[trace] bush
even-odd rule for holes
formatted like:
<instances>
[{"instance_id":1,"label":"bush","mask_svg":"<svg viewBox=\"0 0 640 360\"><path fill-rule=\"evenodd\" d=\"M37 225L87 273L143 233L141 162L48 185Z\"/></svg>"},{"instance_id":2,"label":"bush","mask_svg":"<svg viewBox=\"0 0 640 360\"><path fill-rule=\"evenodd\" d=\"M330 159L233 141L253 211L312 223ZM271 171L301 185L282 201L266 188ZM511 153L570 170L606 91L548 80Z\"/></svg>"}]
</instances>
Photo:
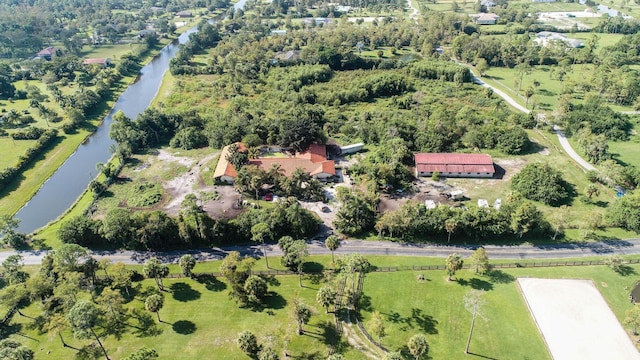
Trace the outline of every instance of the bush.
<instances>
[{"instance_id":1,"label":"bush","mask_svg":"<svg viewBox=\"0 0 640 360\"><path fill-rule=\"evenodd\" d=\"M513 176L511 186L512 190L516 191L528 199L541 202L548 205L556 206L560 205L568 200L569 196L567 189L568 185L562 177L560 173L547 164L536 163L528 165L519 173Z\"/></svg>"}]
</instances>

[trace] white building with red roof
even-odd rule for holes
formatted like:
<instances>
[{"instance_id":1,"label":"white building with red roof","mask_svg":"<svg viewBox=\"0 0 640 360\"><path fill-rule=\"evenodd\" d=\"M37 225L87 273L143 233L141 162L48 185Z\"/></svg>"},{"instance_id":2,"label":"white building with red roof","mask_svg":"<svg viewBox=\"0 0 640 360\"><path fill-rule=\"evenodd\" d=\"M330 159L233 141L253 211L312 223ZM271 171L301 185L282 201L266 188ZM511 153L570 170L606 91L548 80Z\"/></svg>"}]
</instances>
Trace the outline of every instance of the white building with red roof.
<instances>
[{"instance_id":1,"label":"white building with red roof","mask_svg":"<svg viewBox=\"0 0 640 360\"><path fill-rule=\"evenodd\" d=\"M416 176L431 176L437 171L441 176L448 177L457 177L490 178L494 176L495 172L495 168L491 156L484 154L446 153L419 153L414 155L416 171Z\"/></svg>"},{"instance_id":2,"label":"white building with red roof","mask_svg":"<svg viewBox=\"0 0 640 360\"><path fill-rule=\"evenodd\" d=\"M325 180L336 174L334 161L327 159L326 146L321 144L311 144L305 152L299 153L286 157L260 157L256 159L249 159L247 166L256 166L262 170L267 171L277 164L285 176L291 176L295 170L299 168L308 173L313 177L321 180ZM232 164L227 161L230 145L224 147L219 158L214 174L214 178L222 182L233 183L235 176L238 174ZM239 146L239 151L247 151L246 147L241 143L237 143Z\"/></svg>"}]
</instances>

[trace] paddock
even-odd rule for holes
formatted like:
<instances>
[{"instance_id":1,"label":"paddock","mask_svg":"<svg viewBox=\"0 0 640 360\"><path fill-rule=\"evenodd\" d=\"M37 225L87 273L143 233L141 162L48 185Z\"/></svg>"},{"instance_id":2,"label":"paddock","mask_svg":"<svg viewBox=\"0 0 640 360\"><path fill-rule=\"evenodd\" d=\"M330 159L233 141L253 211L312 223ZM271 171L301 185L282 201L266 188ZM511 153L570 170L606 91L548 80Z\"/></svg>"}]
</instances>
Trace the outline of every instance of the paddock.
<instances>
[{"instance_id":1,"label":"paddock","mask_svg":"<svg viewBox=\"0 0 640 360\"><path fill-rule=\"evenodd\" d=\"M532 315L541 333L554 360L575 360L625 359L629 360L640 359L640 354L606 302L591 280L518 278L518 283Z\"/></svg>"}]
</instances>

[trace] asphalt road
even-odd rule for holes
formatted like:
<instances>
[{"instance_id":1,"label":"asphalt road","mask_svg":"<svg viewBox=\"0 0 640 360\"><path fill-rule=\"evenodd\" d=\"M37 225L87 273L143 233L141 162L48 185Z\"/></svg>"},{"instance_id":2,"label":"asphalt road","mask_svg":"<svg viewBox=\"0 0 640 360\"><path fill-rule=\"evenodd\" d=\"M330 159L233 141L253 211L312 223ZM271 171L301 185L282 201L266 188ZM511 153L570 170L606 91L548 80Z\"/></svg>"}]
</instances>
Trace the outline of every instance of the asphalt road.
<instances>
[{"instance_id":1,"label":"asphalt road","mask_svg":"<svg viewBox=\"0 0 640 360\"><path fill-rule=\"evenodd\" d=\"M630 239L628 240L616 240L586 243L575 243L540 245L533 246L529 245L500 246L492 245L484 245L489 259L510 259L514 260L535 259L578 258L588 256L607 255L616 254L621 255L640 254L640 239ZM445 257L455 252L463 256L469 256L477 246L473 245L464 246L428 245L414 244L383 241L345 240L336 252L337 255L351 253L358 253L372 256L383 255L425 257ZM162 252L114 251L96 251L91 254L98 259L108 258L113 262L122 262L128 264L139 264L154 256L166 263L175 263L183 254L191 254L199 261L222 259L230 251L238 251L245 255L262 256L261 246L252 245L193 250ZM47 251L8 251L0 253L0 263L10 255L18 253L23 256L25 265L39 265ZM325 247L322 241L309 241L309 254L314 255L330 254L329 250ZM283 253L274 245L268 245L267 256L277 256Z\"/></svg>"}]
</instances>

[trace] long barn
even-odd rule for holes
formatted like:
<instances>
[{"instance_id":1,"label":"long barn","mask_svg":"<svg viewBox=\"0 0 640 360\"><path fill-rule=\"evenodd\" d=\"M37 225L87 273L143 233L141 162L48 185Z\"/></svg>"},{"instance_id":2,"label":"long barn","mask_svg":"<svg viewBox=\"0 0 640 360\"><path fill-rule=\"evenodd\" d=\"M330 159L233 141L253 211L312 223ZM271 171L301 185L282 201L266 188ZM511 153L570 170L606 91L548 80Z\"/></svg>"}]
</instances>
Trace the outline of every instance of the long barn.
<instances>
[{"instance_id":1,"label":"long barn","mask_svg":"<svg viewBox=\"0 0 640 360\"><path fill-rule=\"evenodd\" d=\"M416 176L432 176L434 172L438 172L442 176L449 177L492 178L495 173L495 168L491 156L484 154L445 153L419 153L414 155L416 171Z\"/></svg>"}]
</instances>

